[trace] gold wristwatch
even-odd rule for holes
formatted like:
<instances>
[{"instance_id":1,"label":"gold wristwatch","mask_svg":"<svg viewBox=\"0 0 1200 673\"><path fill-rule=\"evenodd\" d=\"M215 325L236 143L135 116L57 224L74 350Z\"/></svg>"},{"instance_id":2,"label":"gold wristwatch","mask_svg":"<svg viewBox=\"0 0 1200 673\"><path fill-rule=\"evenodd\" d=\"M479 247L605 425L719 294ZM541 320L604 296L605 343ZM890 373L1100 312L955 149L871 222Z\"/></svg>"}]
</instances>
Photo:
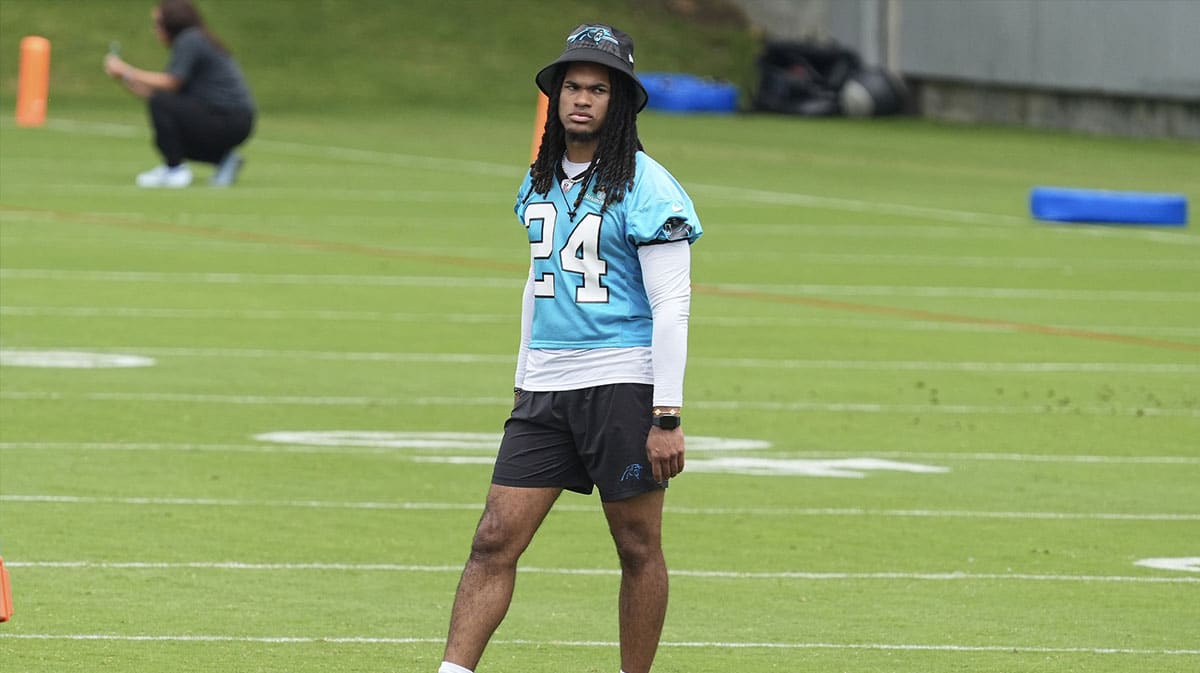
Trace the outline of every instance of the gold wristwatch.
<instances>
[{"instance_id":1,"label":"gold wristwatch","mask_svg":"<svg viewBox=\"0 0 1200 673\"><path fill-rule=\"evenodd\" d=\"M681 426L681 409L677 407L654 407L652 411L652 424L664 430L673 430Z\"/></svg>"}]
</instances>

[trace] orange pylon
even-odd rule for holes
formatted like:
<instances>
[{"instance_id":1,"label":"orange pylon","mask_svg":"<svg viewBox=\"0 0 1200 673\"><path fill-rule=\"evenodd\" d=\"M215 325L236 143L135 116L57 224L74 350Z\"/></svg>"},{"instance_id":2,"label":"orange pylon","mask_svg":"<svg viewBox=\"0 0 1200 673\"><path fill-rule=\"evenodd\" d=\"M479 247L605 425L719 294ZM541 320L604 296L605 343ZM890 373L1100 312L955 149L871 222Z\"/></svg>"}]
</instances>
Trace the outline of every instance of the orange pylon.
<instances>
[{"instance_id":1,"label":"orange pylon","mask_svg":"<svg viewBox=\"0 0 1200 673\"><path fill-rule=\"evenodd\" d=\"M0 623L10 619L13 612L11 586L8 573L3 564L3 558L0 556Z\"/></svg>"},{"instance_id":2,"label":"orange pylon","mask_svg":"<svg viewBox=\"0 0 1200 673\"><path fill-rule=\"evenodd\" d=\"M531 163L536 160L547 119L549 99L539 91L535 114L534 129L531 154Z\"/></svg>"},{"instance_id":3,"label":"orange pylon","mask_svg":"<svg viewBox=\"0 0 1200 673\"><path fill-rule=\"evenodd\" d=\"M43 124L46 116L49 84L50 42L46 38L38 36L27 36L20 41L20 57L16 114L16 123L20 126L39 126Z\"/></svg>"}]
</instances>

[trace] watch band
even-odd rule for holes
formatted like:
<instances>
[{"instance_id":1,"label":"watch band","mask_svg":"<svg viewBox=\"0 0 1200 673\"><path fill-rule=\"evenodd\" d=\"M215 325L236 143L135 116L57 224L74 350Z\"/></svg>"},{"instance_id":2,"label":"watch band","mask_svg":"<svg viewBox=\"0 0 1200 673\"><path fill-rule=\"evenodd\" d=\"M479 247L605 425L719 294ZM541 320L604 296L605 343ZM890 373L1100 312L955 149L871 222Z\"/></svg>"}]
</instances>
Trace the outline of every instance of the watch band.
<instances>
[{"instance_id":1,"label":"watch band","mask_svg":"<svg viewBox=\"0 0 1200 673\"><path fill-rule=\"evenodd\" d=\"M676 407L654 407L652 411L652 425L667 430L673 430L681 426L681 410Z\"/></svg>"}]
</instances>

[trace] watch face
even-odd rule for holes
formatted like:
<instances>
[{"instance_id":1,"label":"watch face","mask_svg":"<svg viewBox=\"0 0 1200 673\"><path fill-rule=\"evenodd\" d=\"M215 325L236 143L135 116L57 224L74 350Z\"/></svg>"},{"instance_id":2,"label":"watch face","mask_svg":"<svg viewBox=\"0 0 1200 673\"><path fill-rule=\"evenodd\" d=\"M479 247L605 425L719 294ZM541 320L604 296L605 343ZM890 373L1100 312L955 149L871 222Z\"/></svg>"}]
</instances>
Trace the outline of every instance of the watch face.
<instances>
[{"instance_id":1,"label":"watch face","mask_svg":"<svg viewBox=\"0 0 1200 673\"><path fill-rule=\"evenodd\" d=\"M659 427L665 430L672 430L677 428L681 425L681 420L679 416L667 415L654 418L654 423Z\"/></svg>"}]
</instances>

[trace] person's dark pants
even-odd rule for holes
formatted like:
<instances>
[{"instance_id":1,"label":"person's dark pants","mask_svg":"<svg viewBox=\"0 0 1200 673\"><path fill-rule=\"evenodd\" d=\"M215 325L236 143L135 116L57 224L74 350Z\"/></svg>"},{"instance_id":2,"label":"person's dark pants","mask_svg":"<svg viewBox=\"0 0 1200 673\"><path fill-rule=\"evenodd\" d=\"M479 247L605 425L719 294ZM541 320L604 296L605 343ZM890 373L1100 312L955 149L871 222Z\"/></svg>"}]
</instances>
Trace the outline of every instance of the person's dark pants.
<instances>
[{"instance_id":1,"label":"person's dark pants","mask_svg":"<svg viewBox=\"0 0 1200 673\"><path fill-rule=\"evenodd\" d=\"M244 142L250 135L254 122L253 112L211 107L195 99L175 93L159 91L153 94L148 101L149 114L155 133L155 142L167 165L174 167L188 159L217 164L234 148Z\"/></svg>"}]
</instances>

